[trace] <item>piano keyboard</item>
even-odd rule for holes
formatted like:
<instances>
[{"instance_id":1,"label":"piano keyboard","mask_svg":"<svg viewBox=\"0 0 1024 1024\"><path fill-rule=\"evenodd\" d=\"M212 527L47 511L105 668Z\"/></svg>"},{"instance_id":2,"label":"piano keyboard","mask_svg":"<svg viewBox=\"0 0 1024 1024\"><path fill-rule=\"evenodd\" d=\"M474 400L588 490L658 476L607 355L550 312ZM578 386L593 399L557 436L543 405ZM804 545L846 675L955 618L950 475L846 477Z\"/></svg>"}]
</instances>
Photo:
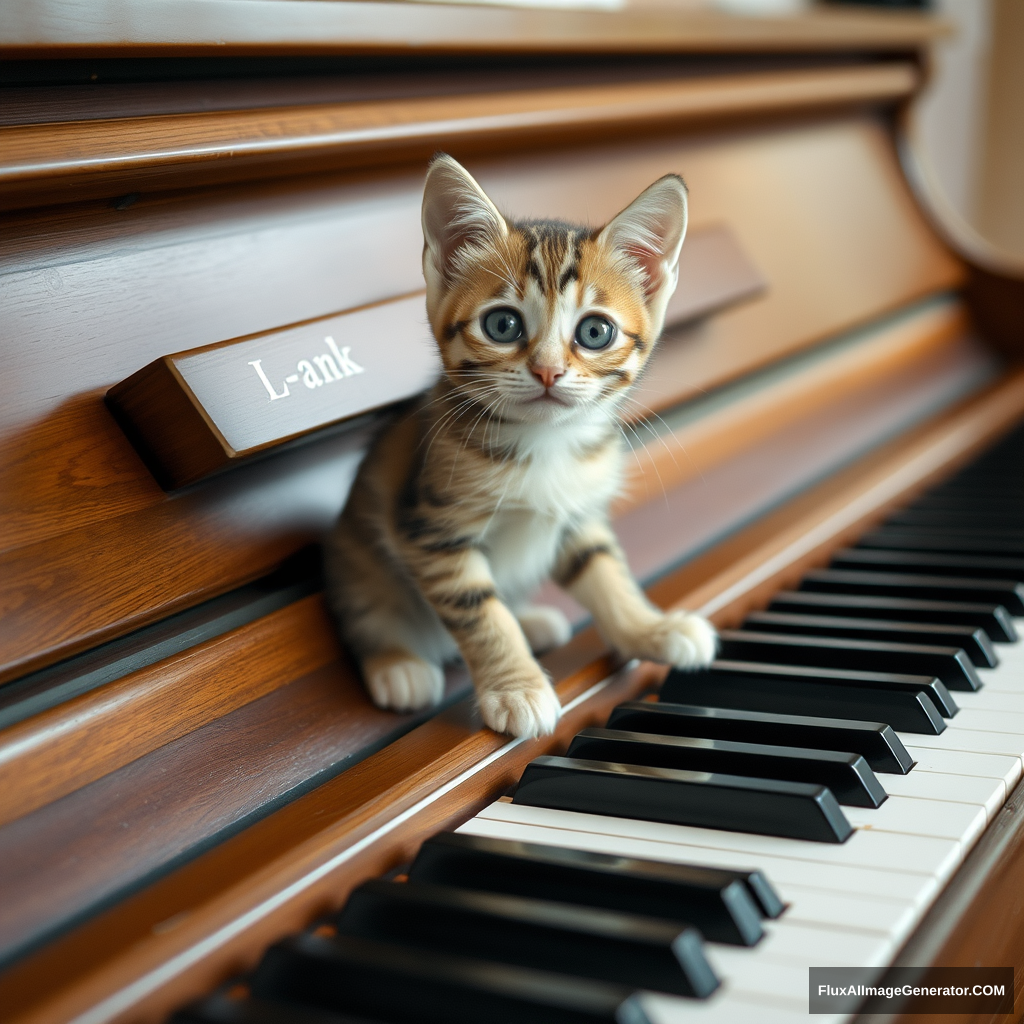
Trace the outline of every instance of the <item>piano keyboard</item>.
<instances>
[{"instance_id":1,"label":"piano keyboard","mask_svg":"<svg viewBox=\"0 0 1024 1024\"><path fill-rule=\"evenodd\" d=\"M492 1021L653 1023L758 1021L770 1024L806 1019L809 966L858 966L882 974L1021 778L1024 739L1024 537L1024 430L1007 439L806 579L722 638L722 657L708 671L669 674L658 700L617 707L604 728L583 730L563 757L540 757L527 766L514 797L497 800L456 831L428 840L403 881L366 882L331 921L271 949L250 979L176 1015L177 1023L309 1024L348 1021Z\"/></svg>"}]
</instances>

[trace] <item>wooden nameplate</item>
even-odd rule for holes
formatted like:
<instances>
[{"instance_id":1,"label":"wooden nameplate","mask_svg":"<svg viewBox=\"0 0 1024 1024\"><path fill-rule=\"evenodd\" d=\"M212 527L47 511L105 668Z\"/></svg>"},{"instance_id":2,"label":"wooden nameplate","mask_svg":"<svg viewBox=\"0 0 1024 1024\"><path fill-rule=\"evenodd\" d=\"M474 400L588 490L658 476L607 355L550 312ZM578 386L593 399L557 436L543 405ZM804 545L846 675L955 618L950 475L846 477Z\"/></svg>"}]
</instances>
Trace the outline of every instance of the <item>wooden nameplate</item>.
<instances>
[{"instance_id":1,"label":"wooden nameplate","mask_svg":"<svg viewBox=\"0 0 1024 1024\"><path fill-rule=\"evenodd\" d=\"M288 443L308 438L327 427L348 423L417 394L429 387L438 373L439 359L426 321L423 292L370 306L162 357L109 389L105 401L161 486L167 490L177 489ZM762 291L766 283L726 226L712 226L692 233L682 251L679 287L668 307L668 325L703 316Z\"/></svg>"}]
</instances>

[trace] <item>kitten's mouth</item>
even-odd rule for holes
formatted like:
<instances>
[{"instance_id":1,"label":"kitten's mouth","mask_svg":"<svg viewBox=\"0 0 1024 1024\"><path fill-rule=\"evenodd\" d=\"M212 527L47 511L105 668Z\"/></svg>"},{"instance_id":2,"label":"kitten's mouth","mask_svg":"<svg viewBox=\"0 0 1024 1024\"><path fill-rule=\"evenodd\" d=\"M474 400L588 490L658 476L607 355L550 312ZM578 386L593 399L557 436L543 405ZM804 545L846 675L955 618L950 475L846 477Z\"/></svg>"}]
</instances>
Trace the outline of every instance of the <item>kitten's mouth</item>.
<instances>
[{"instance_id":1,"label":"kitten's mouth","mask_svg":"<svg viewBox=\"0 0 1024 1024\"><path fill-rule=\"evenodd\" d=\"M559 397L546 389L543 393L534 398L529 400L528 404L536 404L540 403L549 404L555 404L566 408L570 403Z\"/></svg>"}]
</instances>

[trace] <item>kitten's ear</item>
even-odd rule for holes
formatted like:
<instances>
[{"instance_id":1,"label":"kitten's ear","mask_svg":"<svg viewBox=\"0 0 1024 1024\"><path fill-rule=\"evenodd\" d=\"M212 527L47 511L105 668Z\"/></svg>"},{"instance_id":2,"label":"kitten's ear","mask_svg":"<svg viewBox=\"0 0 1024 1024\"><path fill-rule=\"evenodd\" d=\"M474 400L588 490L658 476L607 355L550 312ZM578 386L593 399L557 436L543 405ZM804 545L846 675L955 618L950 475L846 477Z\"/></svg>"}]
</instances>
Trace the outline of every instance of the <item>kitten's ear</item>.
<instances>
[{"instance_id":1,"label":"kitten's ear","mask_svg":"<svg viewBox=\"0 0 1024 1024\"><path fill-rule=\"evenodd\" d=\"M648 304L663 315L665 305L675 289L678 277L678 261L686 231L688 214L686 186L681 177L670 173L652 184L601 231L599 239L607 245L624 253L639 266L643 273Z\"/></svg>"},{"instance_id":2,"label":"kitten's ear","mask_svg":"<svg viewBox=\"0 0 1024 1024\"><path fill-rule=\"evenodd\" d=\"M448 276L455 267L457 254L468 244L506 235L508 230L505 220L472 176L454 158L442 153L434 157L427 171L422 208L422 224L425 244L424 259L442 277Z\"/></svg>"}]
</instances>

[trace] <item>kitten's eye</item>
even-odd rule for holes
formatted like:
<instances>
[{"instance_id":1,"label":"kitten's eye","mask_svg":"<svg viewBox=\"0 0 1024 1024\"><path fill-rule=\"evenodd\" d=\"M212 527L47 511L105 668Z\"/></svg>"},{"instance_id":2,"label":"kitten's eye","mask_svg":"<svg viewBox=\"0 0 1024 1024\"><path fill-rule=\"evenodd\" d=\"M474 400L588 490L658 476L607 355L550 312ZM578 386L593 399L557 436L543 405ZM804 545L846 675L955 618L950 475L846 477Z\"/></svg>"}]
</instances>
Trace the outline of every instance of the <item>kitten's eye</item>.
<instances>
[{"instance_id":1,"label":"kitten's eye","mask_svg":"<svg viewBox=\"0 0 1024 1024\"><path fill-rule=\"evenodd\" d=\"M483 320L483 329L489 338L498 343L510 343L519 340L523 334L522 320L516 311L509 309L498 309L486 314Z\"/></svg>"},{"instance_id":2,"label":"kitten's eye","mask_svg":"<svg viewBox=\"0 0 1024 1024\"><path fill-rule=\"evenodd\" d=\"M604 317L596 315L590 315L581 320L576 329L575 336L577 343L590 350L599 350L605 348L611 344L615 337L616 331L614 325Z\"/></svg>"}]
</instances>

